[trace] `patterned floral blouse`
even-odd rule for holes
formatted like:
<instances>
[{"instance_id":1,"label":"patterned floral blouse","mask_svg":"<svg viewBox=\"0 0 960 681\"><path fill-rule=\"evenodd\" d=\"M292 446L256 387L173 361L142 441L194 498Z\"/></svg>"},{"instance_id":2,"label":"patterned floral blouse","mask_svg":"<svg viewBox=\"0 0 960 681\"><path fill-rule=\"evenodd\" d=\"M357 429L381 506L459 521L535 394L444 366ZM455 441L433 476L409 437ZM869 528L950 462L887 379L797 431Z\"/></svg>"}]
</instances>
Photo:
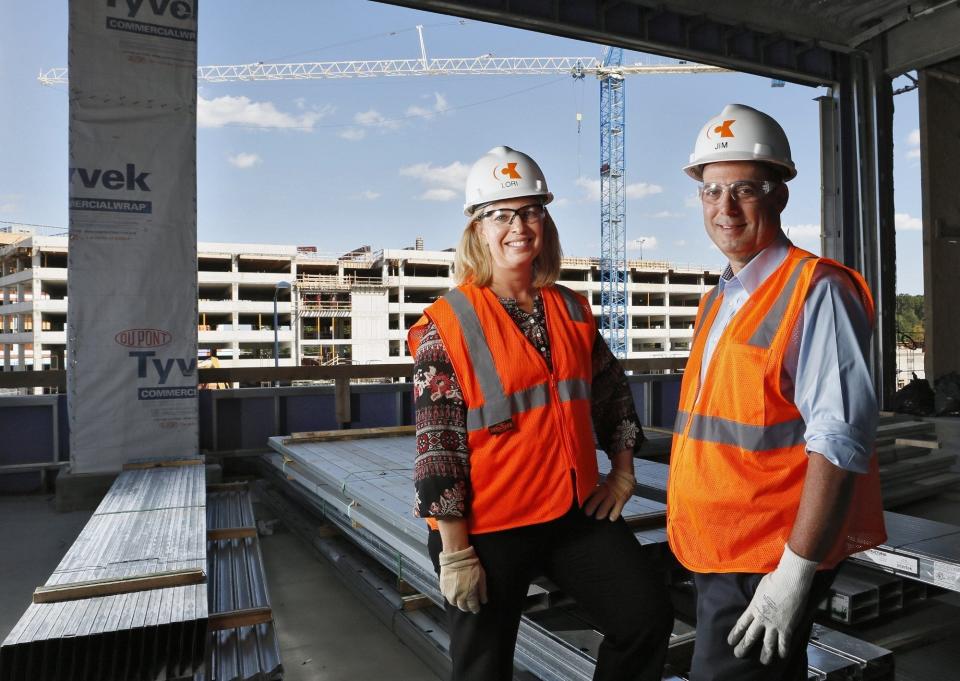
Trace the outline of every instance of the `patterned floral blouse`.
<instances>
[{"instance_id":1,"label":"patterned floral blouse","mask_svg":"<svg viewBox=\"0 0 960 681\"><path fill-rule=\"evenodd\" d=\"M450 359L433 322L425 327L415 358L413 381L417 444L414 472L416 495L414 514L419 517L464 517L468 511L469 450L467 440L467 409ZM626 449L636 450L645 439L635 409L632 395L621 367L598 332L593 345L592 357L593 373L591 397L594 431L601 448L610 455ZM501 303L527 339L536 347L552 370L550 347L542 301L539 295L535 299L533 313L523 311L514 299L500 298Z\"/></svg>"}]
</instances>

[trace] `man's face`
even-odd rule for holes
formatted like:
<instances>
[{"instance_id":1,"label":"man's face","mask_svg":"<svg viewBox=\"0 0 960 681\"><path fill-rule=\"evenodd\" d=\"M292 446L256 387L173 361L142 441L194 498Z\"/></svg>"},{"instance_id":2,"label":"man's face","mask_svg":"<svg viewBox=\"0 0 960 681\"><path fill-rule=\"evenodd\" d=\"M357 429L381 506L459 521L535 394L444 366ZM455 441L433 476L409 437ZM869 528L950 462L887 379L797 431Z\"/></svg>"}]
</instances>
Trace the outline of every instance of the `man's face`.
<instances>
[{"instance_id":1,"label":"man's face","mask_svg":"<svg viewBox=\"0 0 960 681\"><path fill-rule=\"evenodd\" d=\"M771 244L780 232L780 214L787 204L788 192L784 184L779 183L771 192L751 202L735 200L730 191L724 191L719 201L713 204L702 201L705 228L712 241L729 260L734 271L739 271L755 255ZM765 181L778 181L775 172L765 164L748 161L733 161L707 164L703 170L703 185L717 183L725 185L744 180L758 182Z\"/></svg>"}]
</instances>

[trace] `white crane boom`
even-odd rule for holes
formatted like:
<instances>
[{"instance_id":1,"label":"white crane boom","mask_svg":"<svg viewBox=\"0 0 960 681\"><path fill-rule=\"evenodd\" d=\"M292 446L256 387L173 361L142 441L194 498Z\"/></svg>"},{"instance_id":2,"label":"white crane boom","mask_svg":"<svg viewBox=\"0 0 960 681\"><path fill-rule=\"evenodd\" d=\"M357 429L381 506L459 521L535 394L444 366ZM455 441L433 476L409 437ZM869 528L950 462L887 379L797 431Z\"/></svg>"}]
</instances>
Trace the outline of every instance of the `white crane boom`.
<instances>
[{"instance_id":1,"label":"white crane boom","mask_svg":"<svg viewBox=\"0 0 960 681\"><path fill-rule=\"evenodd\" d=\"M593 57L497 57L484 55L479 57L286 63L266 63L202 66L197 69L198 81L209 82L295 80L405 76L514 75L569 75L576 77L590 75L599 77L611 73L623 75L725 72L727 69L675 60L667 60L630 64L609 68L603 66L601 60ZM37 79L44 85L64 84L68 82L67 69L61 67L42 72Z\"/></svg>"}]
</instances>

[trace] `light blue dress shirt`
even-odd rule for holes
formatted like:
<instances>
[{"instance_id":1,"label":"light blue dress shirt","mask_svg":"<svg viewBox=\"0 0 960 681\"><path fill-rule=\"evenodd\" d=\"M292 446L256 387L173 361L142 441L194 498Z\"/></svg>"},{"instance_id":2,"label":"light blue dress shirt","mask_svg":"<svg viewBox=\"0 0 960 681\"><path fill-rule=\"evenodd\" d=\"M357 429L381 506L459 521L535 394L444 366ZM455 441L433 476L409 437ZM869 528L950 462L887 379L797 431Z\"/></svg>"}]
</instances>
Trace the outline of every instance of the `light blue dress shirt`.
<instances>
[{"instance_id":1,"label":"light blue dress shirt","mask_svg":"<svg viewBox=\"0 0 960 681\"><path fill-rule=\"evenodd\" d=\"M805 423L805 439L807 452L818 452L838 467L858 473L867 472L873 448L878 417L878 407L868 361L871 327L859 293L849 276L835 268L818 267L815 271L809 292L786 349L781 385L784 395L794 401ZM706 342L700 378L702 382L719 339L733 317L749 300L750 296L783 262L792 243L782 233L772 244L758 254L735 275L728 265L718 285L723 297Z\"/></svg>"}]
</instances>

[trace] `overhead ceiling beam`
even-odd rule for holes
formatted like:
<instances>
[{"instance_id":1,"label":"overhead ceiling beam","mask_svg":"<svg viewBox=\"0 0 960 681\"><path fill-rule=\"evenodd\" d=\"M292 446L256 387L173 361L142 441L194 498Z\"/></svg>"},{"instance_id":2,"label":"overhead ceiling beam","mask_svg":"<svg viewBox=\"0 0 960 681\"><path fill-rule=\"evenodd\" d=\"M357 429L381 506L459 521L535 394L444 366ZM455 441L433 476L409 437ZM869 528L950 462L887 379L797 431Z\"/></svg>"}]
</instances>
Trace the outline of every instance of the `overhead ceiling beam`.
<instances>
[{"instance_id":1,"label":"overhead ceiling beam","mask_svg":"<svg viewBox=\"0 0 960 681\"><path fill-rule=\"evenodd\" d=\"M960 10L954 2L951 5L893 27L885 33L886 47L885 72L893 77L911 70L923 68L960 56L960 41L957 37L960 33Z\"/></svg>"},{"instance_id":2,"label":"overhead ceiling beam","mask_svg":"<svg viewBox=\"0 0 960 681\"><path fill-rule=\"evenodd\" d=\"M636 0L377 0L385 3L447 14L556 35L699 62L809 85L833 84L836 80L836 53L849 50L842 45L827 43L822 30L814 32L816 40L794 35L793 30L814 30L798 17L786 28L768 29L753 22L756 4L742 0L731 0L741 13L724 10L724 16L718 16L712 6L709 14L702 12L704 4L687 0L665 3Z\"/></svg>"}]
</instances>

